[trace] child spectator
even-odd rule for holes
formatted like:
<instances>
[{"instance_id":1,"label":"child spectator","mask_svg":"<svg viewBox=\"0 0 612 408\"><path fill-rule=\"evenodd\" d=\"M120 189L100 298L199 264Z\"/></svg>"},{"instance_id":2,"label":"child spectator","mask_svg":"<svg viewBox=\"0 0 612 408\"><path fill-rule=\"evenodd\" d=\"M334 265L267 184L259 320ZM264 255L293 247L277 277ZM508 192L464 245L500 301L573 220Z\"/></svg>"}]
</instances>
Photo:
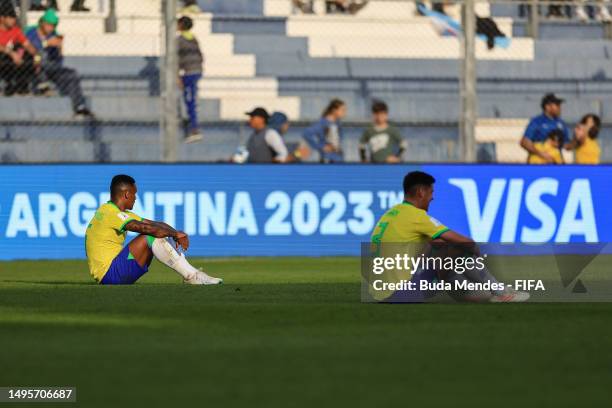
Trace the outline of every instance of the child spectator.
<instances>
[{"instance_id":1,"label":"child spectator","mask_svg":"<svg viewBox=\"0 0 612 408\"><path fill-rule=\"evenodd\" d=\"M303 136L313 150L318 150L321 163L328 163L343 162L343 155L341 146L343 137L340 121L346 114L347 109L345 103L339 99L333 99L325 109L320 120L304 131Z\"/></svg>"},{"instance_id":2,"label":"child spectator","mask_svg":"<svg viewBox=\"0 0 612 408\"><path fill-rule=\"evenodd\" d=\"M592 114L588 114L583 117L578 125L576 125L574 135L576 147L575 152L575 164L600 164L600 158L601 150L597 139L601 124L599 116Z\"/></svg>"},{"instance_id":3,"label":"child spectator","mask_svg":"<svg viewBox=\"0 0 612 408\"><path fill-rule=\"evenodd\" d=\"M554 129L549 133L547 138L544 142L538 143L534 143L534 148L539 151L547 153L552 158L552 164L564 164L560 149L563 145L565 138L564 132L559 129ZM528 164L544 164L551 163L537 155L531 155L528 160Z\"/></svg>"},{"instance_id":4,"label":"child spectator","mask_svg":"<svg viewBox=\"0 0 612 408\"><path fill-rule=\"evenodd\" d=\"M360 139L359 151L362 162L367 162L366 148L370 150L370 161L374 163L399 163L402 155L406 148L406 143L403 139L398 129L388 124L388 107L383 101L377 101L372 106L373 123L366 129Z\"/></svg>"},{"instance_id":5,"label":"child spectator","mask_svg":"<svg viewBox=\"0 0 612 408\"><path fill-rule=\"evenodd\" d=\"M197 109L198 87L198 82L202 76L204 59L197 40L191 30L193 26L193 21L190 17L184 16L178 19L178 29L180 33L178 40L178 48L179 70L180 81L183 91L183 98L186 106L188 117L188 133L184 143L191 143L199 141L203 138L198 125Z\"/></svg>"}]
</instances>

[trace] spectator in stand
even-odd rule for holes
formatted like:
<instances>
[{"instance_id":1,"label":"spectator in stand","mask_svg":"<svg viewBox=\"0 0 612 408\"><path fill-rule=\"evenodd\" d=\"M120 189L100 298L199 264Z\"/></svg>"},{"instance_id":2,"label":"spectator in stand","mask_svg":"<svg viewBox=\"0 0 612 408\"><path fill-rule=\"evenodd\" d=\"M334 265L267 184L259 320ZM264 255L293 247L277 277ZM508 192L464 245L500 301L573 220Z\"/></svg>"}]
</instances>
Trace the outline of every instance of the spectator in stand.
<instances>
[{"instance_id":1,"label":"spectator in stand","mask_svg":"<svg viewBox=\"0 0 612 408\"><path fill-rule=\"evenodd\" d=\"M564 139L564 132L559 129L553 129L548 135L547 139L544 142L534 143L534 147L539 151L544 152L552 158L552 162L547 161L538 155L531 155L528 160L528 164L563 164L564 162L562 157L560 148L562 147Z\"/></svg>"},{"instance_id":2,"label":"spectator in stand","mask_svg":"<svg viewBox=\"0 0 612 408\"><path fill-rule=\"evenodd\" d=\"M57 87L61 95L66 95L70 97L73 110L75 115L89 117L93 116L86 105L81 86L79 76L75 70L67 67L63 66L63 57L62 53L63 37L56 30L59 19L54 9L48 9L39 20L38 25L34 27L29 28L26 35L28 40L33 46L42 56L41 71L36 81L37 85L36 88L38 92L45 93L48 89L47 81L53 82Z\"/></svg>"},{"instance_id":3,"label":"spectator in stand","mask_svg":"<svg viewBox=\"0 0 612 408\"><path fill-rule=\"evenodd\" d=\"M249 116L249 125L253 131L248 140L246 148L248 153L247 161L250 163L282 163L286 161L288 157L288 152L284 142L280 134L275 130L269 127L268 124L270 117L267 111L263 107L258 107L249 112L245 113Z\"/></svg>"},{"instance_id":4,"label":"spectator in stand","mask_svg":"<svg viewBox=\"0 0 612 408\"><path fill-rule=\"evenodd\" d=\"M85 0L74 0L71 6L70 10L76 12L88 12L91 10L85 6Z\"/></svg>"},{"instance_id":5,"label":"spectator in stand","mask_svg":"<svg viewBox=\"0 0 612 408\"><path fill-rule=\"evenodd\" d=\"M285 162L299 162L305 159L309 156L310 150L305 144L304 142L285 143L285 144L289 153ZM283 112L274 112L270 117L268 124L269 127L277 131L280 136L284 138L288 131L290 126L288 118Z\"/></svg>"},{"instance_id":6,"label":"spectator in stand","mask_svg":"<svg viewBox=\"0 0 612 408\"><path fill-rule=\"evenodd\" d=\"M555 159L545 151L540 150L535 147L535 143L542 143L546 141L551 131L558 129L563 132L564 137L562 145L566 150L571 150L572 146L570 142L568 128L564 121L560 118L561 114L561 105L565 100L558 98L554 93L549 93L544 96L541 103L543 113L531 119L520 142L521 147L526 150L529 155L528 162L530 162L533 156L538 156L547 163L553 163Z\"/></svg>"},{"instance_id":7,"label":"spectator in stand","mask_svg":"<svg viewBox=\"0 0 612 408\"><path fill-rule=\"evenodd\" d=\"M345 13L355 14L367 5L367 1L345 0L326 0L326 11L328 14L333 13Z\"/></svg>"},{"instance_id":8,"label":"spectator in stand","mask_svg":"<svg viewBox=\"0 0 612 408\"><path fill-rule=\"evenodd\" d=\"M612 16L610 15L609 8L610 0L600 0L601 4L600 6L599 13L594 17L598 20L604 22L612 22ZM579 5L576 9L575 12L578 19L583 22L586 22L591 19L589 14L583 5ZM581 0L582 3L586 3L586 0Z\"/></svg>"},{"instance_id":9,"label":"spectator in stand","mask_svg":"<svg viewBox=\"0 0 612 408\"><path fill-rule=\"evenodd\" d=\"M48 9L54 9L59 12L59 6L58 8L57 0L31 0L30 11L44 11Z\"/></svg>"},{"instance_id":10,"label":"spectator in stand","mask_svg":"<svg viewBox=\"0 0 612 408\"><path fill-rule=\"evenodd\" d=\"M370 153L370 162L375 163L400 163L401 157L407 146L398 129L388 123L388 107L383 101L377 101L372 106L372 115L373 122L364 132L360 139L359 149L360 157L362 162L367 162L367 149Z\"/></svg>"},{"instance_id":11,"label":"spectator in stand","mask_svg":"<svg viewBox=\"0 0 612 408\"><path fill-rule=\"evenodd\" d=\"M367 5L368 0L325 0L325 10L327 14L339 13L348 14L355 14ZM315 12L314 0L292 0L295 9L299 9L302 13L311 14Z\"/></svg>"},{"instance_id":12,"label":"spectator in stand","mask_svg":"<svg viewBox=\"0 0 612 408\"><path fill-rule=\"evenodd\" d=\"M278 111L273 113L270 117L268 122L268 126L272 129L276 130L279 135L283 136L287 133L290 125L288 118L284 113Z\"/></svg>"},{"instance_id":13,"label":"spectator in stand","mask_svg":"<svg viewBox=\"0 0 612 408\"><path fill-rule=\"evenodd\" d=\"M191 30L193 26L193 21L190 17L184 16L178 19L178 29L180 33L178 40L178 52L179 66L180 84L183 90L183 97L187 112L189 125L185 143L192 143L202 140L203 137L199 129L197 113L198 91L198 81L202 78L203 70L204 58L199 46L198 42Z\"/></svg>"},{"instance_id":14,"label":"spectator in stand","mask_svg":"<svg viewBox=\"0 0 612 408\"><path fill-rule=\"evenodd\" d=\"M304 131L303 136L311 148L319 152L321 163L330 163L343 162L342 143L343 135L340 120L345 117L347 109L345 103L339 99L333 99L325 109L320 120Z\"/></svg>"},{"instance_id":15,"label":"spectator in stand","mask_svg":"<svg viewBox=\"0 0 612 408\"><path fill-rule=\"evenodd\" d=\"M575 164L599 164L600 162L601 149L597 140L601 125L601 119L596 114L588 114L582 117L580 123L575 128L574 138L575 150Z\"/></svg>"},{"instance_id":16,"label":"spectator in stand","mask_svg":"<svg viewBox=\"0 0 612 408\"><path fill-rule=\"evenodd\" d=\"M294 8L299 9L302 13L306 14L310 14L314 13L314 7L313 0L293 0L293 4Z\"/></svg>"},{"instance_id":17,"label":"spectator in stand","mask_svg":"<svg viewBox=\"0 0 612 408\"><path fill-rule=\"evenodd\" d=\"M182 14L197 14L201 12L201 10L197 3L197 0L183 0L183 7L181 11Z\"/></svg>"},{"instance_id":18,"label":"spectator in stand","mask_svg":"<svg viewBox=\"0 0 612 408\"><path fill-rule=\"evenodd\" d=\"M27 39L21 29L17 24L16 14L13 6L7 3L2 3L2 7L0 10L0 80L4 80L6 84L4 90L5 96L10 96L14 94L25 94L29 93L31 83L38 68L41 58L37 51Z\"/></svg>"}]
</instances>

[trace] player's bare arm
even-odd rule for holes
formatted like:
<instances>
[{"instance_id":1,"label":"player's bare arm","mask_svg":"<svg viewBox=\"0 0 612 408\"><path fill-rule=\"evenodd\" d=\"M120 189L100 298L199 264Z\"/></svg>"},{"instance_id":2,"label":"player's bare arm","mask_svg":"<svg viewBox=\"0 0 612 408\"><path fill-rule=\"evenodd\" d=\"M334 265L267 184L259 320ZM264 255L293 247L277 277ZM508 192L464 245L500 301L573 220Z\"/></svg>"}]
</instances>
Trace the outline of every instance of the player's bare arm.
<instances>
[{"instance_id":1,"label":"player's bare arm","mask_svg":"<svg viewBox=\"0 0 612 408\"><path fill-rule=\"evenodd\" d=\"M174 239L176 248L180 245L185 250L187 250L189 246L189 240L188 235L183 232L176 230L167 224L159 222L144 219L141 221L132 220L125 227L126 230L144 235L152 236L158 238L164 238L169 237Z\"/></svg>"},{"instance_id":2,"label":"player's bare arm","mask_svg":"<svg viewBox=\"0 0 612 408\"><path fill-rule=\"evenodd\" d=\"M471 253L479 254L479 250L477 245L473 239L451 230L448 230L440 235L434 242L442 242L446 243L460 246Z\"/></svg>"}]
</instances>

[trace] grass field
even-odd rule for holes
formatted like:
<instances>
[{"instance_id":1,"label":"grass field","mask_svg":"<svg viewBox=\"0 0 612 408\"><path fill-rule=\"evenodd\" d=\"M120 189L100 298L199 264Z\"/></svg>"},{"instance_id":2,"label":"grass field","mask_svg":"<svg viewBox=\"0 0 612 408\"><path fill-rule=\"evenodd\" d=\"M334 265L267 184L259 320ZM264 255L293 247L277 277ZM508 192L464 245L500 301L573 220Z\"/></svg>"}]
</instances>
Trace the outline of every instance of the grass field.
<instances>
[{"instance_id":1,"label":"grass field","mask_svg":"<svg viewBox=\"0 0 612 408\"><path fill-rule=\"evenodd\" d=\"M612 377L612 304L535 304L469 305L436 304L418 305L360 304L359 260L355 258L283 258L206 260L208 272L227 280L221 287L196 287L181 285L176 275L156 262L149 273L136 285L128 287L101 287L91 283L84 261L0 262L0 386L75 385L80 407L159 407L192 406L217 407L237 406L286 407L341 406L359 407L406 406L522 406L586 407L609 406Z\"/></svg>"}]
</instances>

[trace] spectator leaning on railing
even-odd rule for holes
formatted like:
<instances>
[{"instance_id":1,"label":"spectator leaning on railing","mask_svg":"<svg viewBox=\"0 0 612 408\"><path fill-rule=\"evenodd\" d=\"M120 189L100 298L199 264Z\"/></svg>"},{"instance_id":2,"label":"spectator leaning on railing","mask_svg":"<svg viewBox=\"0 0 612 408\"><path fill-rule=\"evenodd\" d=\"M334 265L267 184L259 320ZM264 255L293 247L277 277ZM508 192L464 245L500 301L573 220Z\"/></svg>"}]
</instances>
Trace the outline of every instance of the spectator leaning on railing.
<instances>
[{"instance_id":1,"label":"spectator leaning on railing","mask_svg":"<svg viewBox=\"0 0 612 408\"><path fill-rule=\"evenodd\" d=\"M66 95L70 97L73 110L76 116L92 116L92 114L86 105L81 86L79 76L75 70L67 67L63 66L63 57L62 53L63 37L55 31L60 21L54 9L48 9L39 20L38 25L33 27L28 28L26 36L30 42L42 56L41 71L38 76L37 81L37 88L40 92L44 92L48 87L45 81L52 81L57 87L61 95Z\"/></svg>"},{"instance_id":2,"label":"spectator leaning on railing","mask_svg":"<svg viewBox=\"0 0 612 408\"><path fill-rule=\"evenodd\" d=\"M541 106L543 113L531 119L520 142L521 147L526 150L529 155L528 162L531 162L533 156L538 156L546 163L553 163L555 159L545 151L536 148L535 144L544 142L548 139L550 132L556 129L560 130L563 134L563 142L561 146L568 150L572 148L570 141L568 128L564 121L560 118L561 114L561 104L565 101L550 93L542 98Z\"/></svg>"},{"instance_id":3,"label":"spectator leaning on railing","mask_svg":"<svg viewBox=\"0 0 612 408\"><path fill-rule=\"evenodd\" d=\"M372 117L373 123L365 130L360 139L359 149L360 157L362 162L367 162L367 149L370 153L370 161L373 163L400 163L402 154L406 149L406 143L403 139L398 129L388 123L388 108L386 104L380 100L372 104Z\"/></svg>"},{"instance_id":4,"label":"spectator leaning on railing","mask_svg":"<svg viewBox=\"0 0 612 408\"><path fill-rule=\"evenodd\" d=\"M319 152L321 163L328 163L343 162L342 144L343 134L340 121L346 114L347 109L345 103L339 99L333 99L325 109L320 120L304 131L303 136L311 148Z\"/></svg>"},{"instance_id":5,"label":"spectator leaning on railing","mask_svg":"<svg viewBox=\"0 0 612 408\"><path fill-rule=\"evenodd\" d=\"M27 39L21 29L17 24L16 12L10 3L2 3L0 10L0 80L4 79L5 83L4 95L9 96L16 94L25 94L29 93L31 83L38 68L41 58L37 51Z\"/></svg>"},{"instance_id":6,"label":"spectator leaning on railing","mask_svg":"<svg viewBox=\"0 0 612 408\"><path fill-rule=\"evenodd\" d=\"M267 111L263 107L258 107L247 113L249 117L249 125L253 131L248 140L246 148L248 153L247 161L250 163L282 163L286 161L288 156L288 151L282 138L278 132L268 126L270 117Z\"/></svg>"},{"instance_id":7,"label":"spectator leaning on railing","mask_svg":"<svg viewBox=\"0 0 612 408\"><path fill-rule=\"evenodd\" d=\"M599 164L600 162L601 149L597 140L601 125L601 121L598 115L592 114L587 114L581 119L580 123L576 125L575 130L573 143L575 144L575 164Z\"/></svg>"}]
</instances>

